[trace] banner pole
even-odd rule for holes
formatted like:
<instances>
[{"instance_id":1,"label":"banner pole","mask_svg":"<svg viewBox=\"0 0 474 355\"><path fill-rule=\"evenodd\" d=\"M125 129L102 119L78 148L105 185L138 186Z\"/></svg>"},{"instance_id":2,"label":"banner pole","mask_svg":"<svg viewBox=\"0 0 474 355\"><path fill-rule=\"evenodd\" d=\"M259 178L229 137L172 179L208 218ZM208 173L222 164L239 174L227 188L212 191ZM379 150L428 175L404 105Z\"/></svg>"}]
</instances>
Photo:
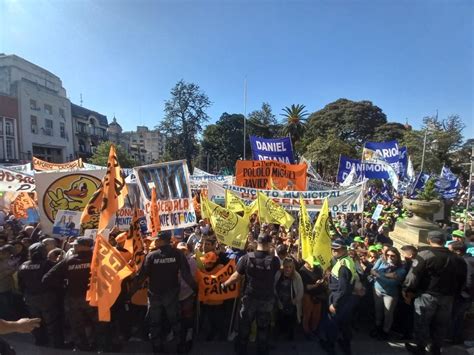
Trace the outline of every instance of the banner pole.
<instances>
[{"instance_id":1,"label":"banner pole","mask_svg":"<svg viewBox=\"0 0 474 355\"><path fill-rule=\"evenodd\" d=\"M235 314L237 302L237 298L239 297L236 297L235 299L234 297L234 301L233 305L231 318L228 331L228 338L230 338L231 332L233 328L233 325Z\"/></svg>"}]
</instances>

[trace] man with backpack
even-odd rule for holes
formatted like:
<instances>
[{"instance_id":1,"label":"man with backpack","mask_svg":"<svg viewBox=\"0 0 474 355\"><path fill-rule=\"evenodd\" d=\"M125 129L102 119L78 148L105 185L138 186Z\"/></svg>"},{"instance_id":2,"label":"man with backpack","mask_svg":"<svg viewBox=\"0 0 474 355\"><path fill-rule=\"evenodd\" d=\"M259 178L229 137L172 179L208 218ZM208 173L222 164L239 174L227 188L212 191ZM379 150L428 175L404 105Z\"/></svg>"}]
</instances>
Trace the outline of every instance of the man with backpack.
<instances>
[{"instance_id":1,"label":"man with backpack","mask_svg":"<svg viewBox=\"0 0 474 355\"><path fill-rule=\"evenodd\" d=\"M274 283L275 275L280 268L280 262L278 258L270 253L272 239L269 234L262 232L257 239L257 248L255 252L251 252L241 257L237 265L235 273L225 282L220 285L224 288L238 282L241 278L245 276L245 285L241 302L241 308L239 314L239 329L236 344L236 350L237 354L246 354L252 321L256 320L257 328L257 342L258 354L264 355L269 353L268 339L272 313L274 305Z\"/></svg>"}]
</instances>

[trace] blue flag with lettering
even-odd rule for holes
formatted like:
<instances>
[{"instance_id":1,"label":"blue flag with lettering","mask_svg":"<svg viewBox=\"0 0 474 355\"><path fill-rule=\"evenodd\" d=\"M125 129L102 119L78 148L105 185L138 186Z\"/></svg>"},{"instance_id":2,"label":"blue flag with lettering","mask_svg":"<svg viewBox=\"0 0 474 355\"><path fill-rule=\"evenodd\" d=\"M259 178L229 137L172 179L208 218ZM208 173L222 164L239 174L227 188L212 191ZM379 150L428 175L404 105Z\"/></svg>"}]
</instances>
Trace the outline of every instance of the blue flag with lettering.
<instances>
[{"instance_id":1,"label":"blue flag with lettering","mask_svg":"<svg viewBox=\"0 0 474 355\"><path fill-rule=\"evenodd\" d=\"M268 139L255 136L250 136L250 144L251 142L253 160L273 160L289 164L293 164L295 163L292 149L292 145L290 137L285 137L272 139Z\"/></svg>"},{"instance_id":2,"label":"blue flag with lettering","mask_svg":"<svg viewBox=\"0 0 474 355\"><path fill-rule=\"evenodd\" d=\"M338 174L337 175L337 182L343 182L347 176L350 172L353 165L355 165L355 169L358 179L360 179L363 177L370 179L390 179L389 173L386 170L381 164L369 163L362 163L360 159L354 159L342 156L340 158Z\"/></svg>"}]
</instances>

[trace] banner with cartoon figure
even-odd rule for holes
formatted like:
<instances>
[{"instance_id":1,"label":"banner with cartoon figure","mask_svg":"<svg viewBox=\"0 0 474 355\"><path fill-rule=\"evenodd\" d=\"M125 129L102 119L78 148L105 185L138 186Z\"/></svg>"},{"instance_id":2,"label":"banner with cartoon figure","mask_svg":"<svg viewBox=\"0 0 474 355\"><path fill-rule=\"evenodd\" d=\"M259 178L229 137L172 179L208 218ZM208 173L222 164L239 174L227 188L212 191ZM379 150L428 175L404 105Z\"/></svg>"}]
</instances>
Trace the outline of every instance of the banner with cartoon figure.
<instances>
[{"instance_id":1,"label":"banner with cartoon figure","mask_svg":"<svg viewBox=\"0 0 474 355\"><path fill-rule=\"evenodd\" d=\"M176 161L142 166L134 168L134 173L137 178L137 182L140 189L144 211L148 219L150 214L151 198L152 187L156 188L158 206L160 218L161 230L169 230L190 227L196 223L196 217L192 199L189 175L187 166L185 160Z\"/></svg>"},{"instance_id":2,"label":"banner with cartoon figure","mask_svg":"<svg viewBox=\"0 0 474 355\"><path fill-rule=\"evenodd\" d=\"M78 236L80 229L80 223L81 211L75 211L59 210L56 215L55 222L54 222L52 234L55 236L59 236L63 237L70 236Z\"/></svg>"},{"instance_id":3,"label":"banner with cartoon figure","mask_svg":"<svg viewBox=\"0 0 474 355\"><path fill-rule=\"evenodd\" d=\"M51 234L54 221L59 210L78 211L82 211L87 204L93 194L99 187L101 180L105 173L105 170L78 170L74 171L52 172L40 172L35 174L41 225L45 233ZM84 226L85 229L90 227Z\"/></svg>"}]
</instances>

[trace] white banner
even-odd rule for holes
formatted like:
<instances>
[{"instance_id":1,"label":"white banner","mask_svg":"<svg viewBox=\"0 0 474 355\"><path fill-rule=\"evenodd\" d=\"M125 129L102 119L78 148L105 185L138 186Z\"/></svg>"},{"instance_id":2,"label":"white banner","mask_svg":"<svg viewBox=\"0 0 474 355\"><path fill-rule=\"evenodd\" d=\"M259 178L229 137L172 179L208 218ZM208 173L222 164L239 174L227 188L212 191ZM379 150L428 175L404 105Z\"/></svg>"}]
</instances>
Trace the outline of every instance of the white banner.
<instances>
[{"instance_id":1,"label":"white banner","mask_svg":"<svg viewBox=\"0 0 474 355\"><path fill-rule=\"evenodd\" d=\"M190 178L191 189L196 189L207 188L208 186L208 182L211 181L216 182L222 184L232 184L233 182L233 176L231 175L223 176L225 175L212 175L210 174L206 175L191 175Z\"/></svg>"},{"instance_id":2,"label":"white banner","mask_svg":"<svg viewBox=\"0 0 474 355\"><path fill-rule=\"evenodd\" d=\"M152 185L156 188L161 227L161 230L170 230L190 227L196 225L196 215L194 209L192 198L189 175L185 160L176 161L149 165L133 168L141 194L145 214L149 217L150 211Z\"/></svg>"},{"instance_id":3,"label":"white banner","mask_svg":"<svg viewBox=\"0 0 474 355\"><path fill-rule=\"evenodd\" d=\"M7 169L0 168L0 191L14 191L31 192L35 190L35 179L33 176L16 171L11 171Z\"/></svg>"},{"instance_id":4,"label":"white banner","mask_svg":"<svg viewBox=\"0 0 474 355\"><path fill-rule=\"evenodd\" d=\"M335 213L363 213L363 184L358 184L346 189L317 191L290 191L268 190L262 190L226 184L218 184L211 181L208 187L208 198L217 203L223 203L225 199L225 190L227 189L234 192L248 204L257 198L257 192L261 192L268 196L288 210L299 210L299 200L301 195L306 204L307 211L319 211L322 207L325 198L328 198L329 206L330 210Z\"/></svg>"}]
</instances>

